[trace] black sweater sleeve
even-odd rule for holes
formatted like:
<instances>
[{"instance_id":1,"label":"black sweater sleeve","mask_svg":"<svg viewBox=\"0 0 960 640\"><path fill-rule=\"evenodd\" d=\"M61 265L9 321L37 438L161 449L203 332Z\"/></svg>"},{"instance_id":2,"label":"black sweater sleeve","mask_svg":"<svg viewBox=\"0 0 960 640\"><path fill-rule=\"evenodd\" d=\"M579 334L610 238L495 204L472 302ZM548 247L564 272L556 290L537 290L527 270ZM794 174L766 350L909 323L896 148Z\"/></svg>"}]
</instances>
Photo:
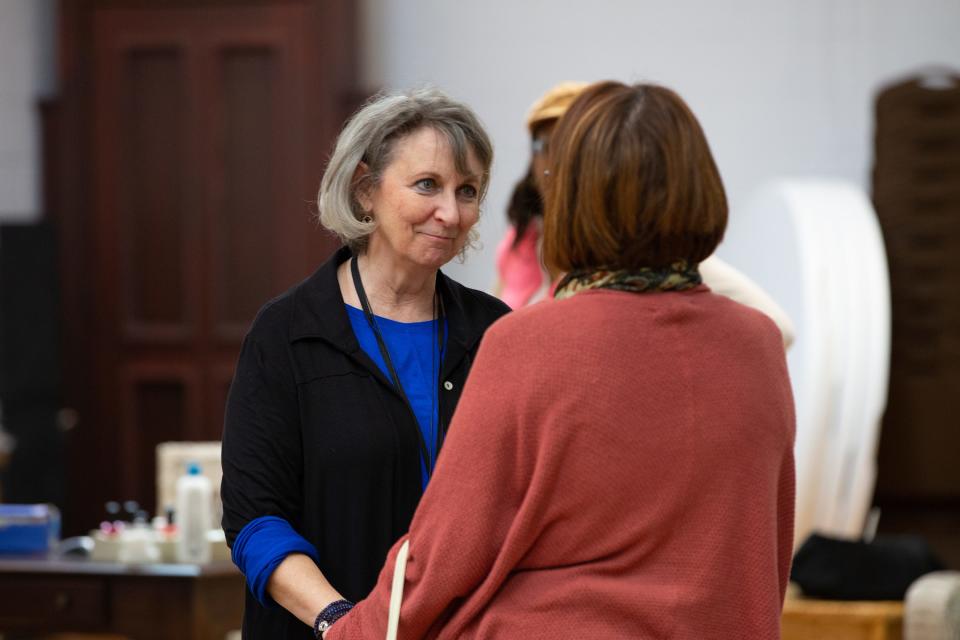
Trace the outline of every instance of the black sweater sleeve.
<instances>
[{"instance_id":1,"label":"black sweater sleeve","mask_svg":"<svg viewBox=\"0 0 960 640\"><path fill-rule=\"evenodd\" d=\"M229 546L246 524L261 516L276 516L287 520L295 529L299 528L301 518L303 461L301 431L296 387L287 342L277 322L270 322L270 313L261 312L243 343L236 370L227 400L222 448L223 477L221 487L223 507L223 526Z\"/></svg>"}]
</instances>

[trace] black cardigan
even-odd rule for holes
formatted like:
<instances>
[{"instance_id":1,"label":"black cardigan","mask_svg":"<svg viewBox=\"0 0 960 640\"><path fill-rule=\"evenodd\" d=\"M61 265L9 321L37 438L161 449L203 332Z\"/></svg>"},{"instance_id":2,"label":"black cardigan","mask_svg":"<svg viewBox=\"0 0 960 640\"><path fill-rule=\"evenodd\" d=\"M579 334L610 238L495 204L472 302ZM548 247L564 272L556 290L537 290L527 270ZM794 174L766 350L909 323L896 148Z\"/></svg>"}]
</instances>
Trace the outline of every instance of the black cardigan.
<instances>
[{"instance_id":1,"label":"black cardigan","mask_svg":"<svg viewBox=\"0 0 960 640\"><path fill-rule=\"evenodd\" d=\"M422 493L417 425L408 407L380 370L359 346L347 315L335 272L339 264L350 257L349 249L341 249L311 277L261 308L244 342L227 402L222 453L223 526L230 547L241 529L253 519L269 515L282 517L318 549L321 570L335 588L352 601L364 598L373 588L389 548L407 529ZM437 279L448 321L449 331L438 393L443 426L449 424L484 330L510 309L492 296L467 288L440 274ZM312 630L276 604L262 607L247 589L243 636L251 640L312 639Z\"/></svg>"}]
</instances>

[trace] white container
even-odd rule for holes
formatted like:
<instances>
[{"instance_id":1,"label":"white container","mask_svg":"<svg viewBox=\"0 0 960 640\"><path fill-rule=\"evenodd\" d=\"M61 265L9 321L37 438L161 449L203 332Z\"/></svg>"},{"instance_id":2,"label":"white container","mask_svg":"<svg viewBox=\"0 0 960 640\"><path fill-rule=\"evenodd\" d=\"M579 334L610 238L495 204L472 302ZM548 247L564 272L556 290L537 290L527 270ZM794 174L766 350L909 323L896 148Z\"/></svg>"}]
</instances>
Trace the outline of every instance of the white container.
<instances>
[{"instance_id":1,"label":"white container","mask_svg":"<svg viewBox=\"0 0 960 640\"><path fill-rule=\"evenodd\" d=\"M121 563L157 563L161 560L160 550L155 542L152 530L144 522L139 522L123 531L119 538L119 547L116 560Z\"/></svg>"},{"instance_id":2,"label":"white container","mask_svg":"<svg viewBox=\"0 0 960 640\"><path fill-rule=\"evenodd\" d=\"M211 561L211 550L207 538L208 531L212 528L212 486L210 480L203 475L198 464L190 462L187 466L187 473L178 479L176 495L176 520L179 536L177 547L177 561L187 563L206 563Z\"/></svg>"}]
</instances>

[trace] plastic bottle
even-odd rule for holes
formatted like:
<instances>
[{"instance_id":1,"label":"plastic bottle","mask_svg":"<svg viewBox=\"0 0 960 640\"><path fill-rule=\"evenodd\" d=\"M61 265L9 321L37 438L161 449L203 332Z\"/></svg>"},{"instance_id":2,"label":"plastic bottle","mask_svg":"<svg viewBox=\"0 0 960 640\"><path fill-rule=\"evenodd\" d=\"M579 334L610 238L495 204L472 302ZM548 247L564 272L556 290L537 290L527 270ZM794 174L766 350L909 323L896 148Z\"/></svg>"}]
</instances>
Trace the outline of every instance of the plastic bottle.
<instances>
[{"instance_id":1,"label":"plastic bottle","mask_svg":"<svg viewBox=\"0 0 960 640\"><path fill-rule=\"evenodd\" d=\"M177 492L176 513L179 535L176 558L178 562L199 563L209 562L211 558L211 550L206 536L212 525L212 487L209 479L202 475L200 466L195 463L188 463L186 473L177 480Z\"/></svg>"}]
</instances>

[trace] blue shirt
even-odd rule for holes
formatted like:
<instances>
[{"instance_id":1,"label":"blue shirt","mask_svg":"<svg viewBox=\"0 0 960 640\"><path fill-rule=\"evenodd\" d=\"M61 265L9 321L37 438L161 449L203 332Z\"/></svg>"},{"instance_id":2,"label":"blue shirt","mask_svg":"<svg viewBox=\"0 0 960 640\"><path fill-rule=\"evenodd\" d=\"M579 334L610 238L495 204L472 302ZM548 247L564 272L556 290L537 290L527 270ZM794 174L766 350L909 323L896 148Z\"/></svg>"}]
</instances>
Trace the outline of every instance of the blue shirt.
<instances>
[{"instance_id":1,"label":"blue shirt","mask_svg":"<svg viewBox=\"0 0 960 640\"><path fill-rule=\"evenodd\" d=\"M430 458L431 468L437 459L437 431L439 427L438 390L441 355L438 351L437 320L405 323L378 316L374 316L403 389L413 409ZM345 305L354 332L362 349L392 382L391 376L382 356L374 333L361 309ZM427 462L421 459L421 474L422 486L425 491L429 478ZM442 338L446 341L446 327Z\"/></svg>"}]
</instances>

